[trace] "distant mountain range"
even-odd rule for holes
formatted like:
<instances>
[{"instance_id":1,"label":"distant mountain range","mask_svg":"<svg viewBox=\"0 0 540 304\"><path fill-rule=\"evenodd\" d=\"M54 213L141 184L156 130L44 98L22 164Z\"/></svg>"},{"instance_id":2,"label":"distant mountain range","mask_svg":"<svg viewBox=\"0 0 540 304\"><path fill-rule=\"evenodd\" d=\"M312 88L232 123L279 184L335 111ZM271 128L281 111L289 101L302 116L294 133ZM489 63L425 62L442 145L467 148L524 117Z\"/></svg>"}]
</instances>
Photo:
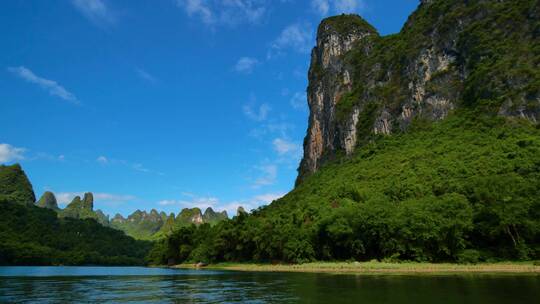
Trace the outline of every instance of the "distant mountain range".
<instances>
[{"instance_id":1,"label":"distant mountain range","mask_svg":"<svg viewBox=\"0 0 540 304\"><path fill-rule=\"evenodd\" d=\"M139 239L149 240L167 236L175 229L193 224L198 225L206 223L213 225L228 218L227 211L217 212L208 207L203 214L200 208L184 208L177 216L173 213L168 215L164 212L159 212L153 208L150 212L137 210L126 218L117 213L111 220L105 213L100 210L94 210L94 201L93 194L89 192L84 194L83 198L76 196L64 209L60 209L54 194L47 190L35 204L39 207L50 209L58 213L58 217L65 217L79 219L93 219L104 226L111 227L123 231L128 235L134 238Z\"/></svg>"},{"instance_id":2,"label":"distant mountain range","mask_svg":"<svg viewBox=\"0 0 540 304\"><path fill-rule=\"evenodd\" d=\"M91 193L85 194L83 199L76 197L70 205L63 210L59 208L54 194L46 192L36 204L31 183L19 164L9 166L0 165L0 223L0 265L143 265L152 242L136 240L117 229L110 228L108 217L100 211L93 211L93 197Z\"/></svg>"}]
</instances>

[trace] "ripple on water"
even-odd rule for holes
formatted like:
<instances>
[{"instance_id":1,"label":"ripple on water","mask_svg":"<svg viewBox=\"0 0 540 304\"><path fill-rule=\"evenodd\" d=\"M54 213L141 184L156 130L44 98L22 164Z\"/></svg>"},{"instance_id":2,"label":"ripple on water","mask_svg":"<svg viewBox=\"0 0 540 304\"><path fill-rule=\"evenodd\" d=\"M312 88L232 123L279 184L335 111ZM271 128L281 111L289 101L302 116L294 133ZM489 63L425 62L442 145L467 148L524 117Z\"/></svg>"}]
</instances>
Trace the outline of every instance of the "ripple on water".
<instances>
[{"instance_id":1,"label":"ripple on water","mask_svg":"<svg viewBox=\"0 0 540 304\"><path fill-rule=\"evenodd\" d=\"M23 269L0 267L0 302L33 303L125 303L283 303L303 302L312 303L394 303L415 304L436 303L441 304L460 303L493 304L536 303L540 296L540 276L366 276L284 273L254 273L142 269L102 268L83 267L73 268L50 268L28 267Z\"/></svg>"},{"instance_id":2,"label":"ripple on water","mask_svg":"<svg viewBox=\"0 0 540 304\"><path fill-rule=\"evenodd\" d=\"M199 272L189 271L176 271L172 273L165 269L162 275L133 275L133 269L126 270L130 275L120 275L118 268L104 269L89 268L87 272L90 276L81 276L85 269L66 268L64 274L61 269L51 268L51 277L46 276L46 269L20 269L12 268L14 274L24 276L6 276L8 270L3 269L0 284L0 302L39 303L76 302L80 303L165 302L192 303L231 303L235 302L254 303L280 302L285 303L297 300L288 291L286 280L274 278L260 279L254 280L253 276L235 273L203 271ZM107 275L107 270L115 275Z\"/></svg>"}]
</instances>

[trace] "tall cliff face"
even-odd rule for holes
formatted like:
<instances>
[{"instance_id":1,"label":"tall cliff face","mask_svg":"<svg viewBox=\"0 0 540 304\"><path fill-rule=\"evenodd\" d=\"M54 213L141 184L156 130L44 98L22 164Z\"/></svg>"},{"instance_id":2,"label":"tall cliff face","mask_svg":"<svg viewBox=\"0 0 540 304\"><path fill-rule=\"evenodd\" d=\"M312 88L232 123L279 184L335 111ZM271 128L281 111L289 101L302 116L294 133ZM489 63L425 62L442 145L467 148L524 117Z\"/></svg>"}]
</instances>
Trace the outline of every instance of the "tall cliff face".
<instances>
[{"instance_id":1,"label":"tall cliff face","mask_svg":"<svg viewBox=\"0 0 540 304\"><path fill-rule=\"evenodd\" d=\"M422 0L417 11L411 16L399 34L382 37L366 22L357 15L341 15L323 20L318 29L316 46L312 52L307 94L310 113L307 135L304 141L304 155L299 168L298 183L317 170L322 164L340 154L351 155L356 148L374 137L405 131L414 120L440 120L456 109L463 107L509 117L520 117L535 123L540 120L540 25L540 10L536 0L479 0L475 1L453 0Z\"/></svg>"},{"instance_id":2,"label":"tall cliff face","mask_svg":"<svg viewBox=\"0 0 540 304\"><path fill-rule=\"evenodd\" d=\"M308 132L304 142L304 157L300 166L300 178L317 170L329 151L335 151L346 145L342 145L342 140L339 136L339 126L334 123L336 114L336 105L344 94L352 90L352 67L343 60L343 56L354 47L360 48L368 54L372 46L372 36L379 36L374 28L359 17L350 15L335 17L324 20L318 28L317 37L317 45L312 51L310 68L309 72L308 103L310 111Z\"/></svg>"}]
</instances>

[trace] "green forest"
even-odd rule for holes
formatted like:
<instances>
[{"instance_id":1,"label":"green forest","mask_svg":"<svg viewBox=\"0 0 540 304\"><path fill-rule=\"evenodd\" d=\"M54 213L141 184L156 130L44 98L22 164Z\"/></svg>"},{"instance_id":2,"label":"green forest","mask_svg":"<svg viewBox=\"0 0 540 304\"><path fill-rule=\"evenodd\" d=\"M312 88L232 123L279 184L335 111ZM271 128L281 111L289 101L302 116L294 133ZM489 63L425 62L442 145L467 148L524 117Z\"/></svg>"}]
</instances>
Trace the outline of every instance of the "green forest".
<instances>
[{"instance_id":1,"label":"green forest","mask_svg":"<svg viewBox=\"0 0 540 304\"><path fill-rule=\"evenodd\" d=\"M447 0L423 4L409 19L400 33L383 37L375 35L376 30L355 14L327 18L320 24L344 35L350 26L364 27L370 35L364 36L340 60L350 68L354 85L335 100L335 111L330 116L338 127L347 122L354 110L362 108L355 126L359 138L351 156L341 151L325 156L325 163L310 176L298 169L301 177L293 190L280 199L250 212L241 212L230 220L225 213L186 208L176 216L163 213L138 211L126 219L119 215L106 227L95 220L106 217L93 212L90 194L57 214L56 199L51 209L37 207L32 186L19 165L0 166L0 265L160 265L193 262L215 263L220 262L301 263L316 261L400 261L470 263L507 261L540 260L540 106L540 12L537 0L503 1L477 1ZM417 81L419 61L434 50L442 50L440 56L449 55L448 66L429 75L421 90L433 104L413 104L411 121L399 120L405 105L410 101L412 84ZM389 135L375 134L374 125L384 108L395 127ZM323 66L316 64L310 68L311 83L343 75L326 75ZM422 111L436 113L430 106L439 102L453 105L439 117L422 115ZM136 240L111 227L122 228L132 235L154 241ZM202 219L193 225L193 217ZM152 219L151 225L141 219Z\"/></svg>"},{"instance_id":2,"label":"green forest","mask_svg":"<svg viewBox=\"0 0 540 304\"><path fill-rule=\"evenodd\" d=\"M149 255L149 262L156 264L204 261L209 262L238 261L300 263L312 261L368 260L469 263L540 259L540 129L537 122L540 91L540 18L537 1L473 1L450 0L425 2L411 15L400 33L383 37L376 35L376 30L357 15L344 15L326 18L319 27L319 34L347 35L349 30L365 33L341 59L351 70L354 85L340 97L335 106L335 126L346 123L355 107L362 107L356 127L359 140L354 155L345 156L345 151L326 156L328 161L314 173L306 177L300 166L300 178L295 188L282 198L270 204L211 227L207 225L184 227L155 245ZM456 104L441 121L421 113L431 111L428 104L414 104L410 107L418 113L408 125L399 119L403 106L407 105L423 53L438 50L455 58L446 68L426 76L425 94ZM321 94L310 90L314 84L330 80L329 85L339 87L342 76L327 73L317 61L311 61L309 94ZM393 117L388 123L399 126L388 135L374 134L374 124L383 109Z\"/></svg>"},{"instance_id":3,"label":"green forest","mask_svg":"<svg viewBox=\"0 0 540 304\"><path fill-rule=\"evenodd\" d=\"M55 211L34 206L35 197L30 183L19 165L0 166L0 265L141 265L145 263L145 257L152 244L145 241L139 241L127 236L121 231L103 226L93 219L59 218Z\"/></svg>"},{"instance_id":4,"label":"green forest","mask_svg":"<svg viewBox=\"0 0 540 304\"><path fill-rule=\"evenodd\" d=\"M525 121L515 120L469 112L460 112L441 122L416 121L409 133L379 138L358 150L354 157L337 159L307 179L284 197L267 206L222 222L214 226L204 225L180 228L170 237L157 243L149 254L149 262L156 264L195 262L250 261L299 263L317 260L364 260L451 262L472 263L487 261L540 259L540 131L538 127Z\"/></svg>"}]
</instances>

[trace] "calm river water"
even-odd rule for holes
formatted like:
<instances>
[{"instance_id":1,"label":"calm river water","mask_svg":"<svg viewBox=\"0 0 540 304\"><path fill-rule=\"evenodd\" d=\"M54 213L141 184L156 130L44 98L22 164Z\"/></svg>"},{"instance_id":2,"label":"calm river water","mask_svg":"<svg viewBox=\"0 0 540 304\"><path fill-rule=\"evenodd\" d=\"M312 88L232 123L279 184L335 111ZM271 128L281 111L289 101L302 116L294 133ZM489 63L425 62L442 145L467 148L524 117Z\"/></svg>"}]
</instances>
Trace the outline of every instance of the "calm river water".
<instances>
[{"instance_id":1,"label":"calm river water","mask_svg":"<svg viewBox=\"0 0 540 304\"><path fill-rule=\"evenodd\" d=\"M528 275L512 276L508 275L414 276L371 276L287 273L253 273L201 270L180 270L134 267L0 267L0 303L120 303L124 302L189 303L393 303L415 304L430 303L467 303L476 304L487 303L491 304L508 303L540 303L540 276Z\"/></svg>"}]
</instances>

